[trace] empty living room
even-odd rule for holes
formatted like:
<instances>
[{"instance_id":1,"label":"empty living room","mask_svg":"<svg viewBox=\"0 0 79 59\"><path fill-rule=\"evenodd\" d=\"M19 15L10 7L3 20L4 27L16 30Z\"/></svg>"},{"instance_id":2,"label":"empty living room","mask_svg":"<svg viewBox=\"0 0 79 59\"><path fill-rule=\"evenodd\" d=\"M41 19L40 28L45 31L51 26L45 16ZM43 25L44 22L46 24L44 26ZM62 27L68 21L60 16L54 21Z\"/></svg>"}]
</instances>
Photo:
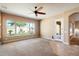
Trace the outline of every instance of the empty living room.
<instances>
[{"instance_id":1,"label":"empty living room","mask_svg":"<svg viewBox=\"0 0 79 59\"><path fill-rule=\"evenodd\" d=\"M0 3L0 56L79 56L79 3Z\"/></svg>"}]
</instances>

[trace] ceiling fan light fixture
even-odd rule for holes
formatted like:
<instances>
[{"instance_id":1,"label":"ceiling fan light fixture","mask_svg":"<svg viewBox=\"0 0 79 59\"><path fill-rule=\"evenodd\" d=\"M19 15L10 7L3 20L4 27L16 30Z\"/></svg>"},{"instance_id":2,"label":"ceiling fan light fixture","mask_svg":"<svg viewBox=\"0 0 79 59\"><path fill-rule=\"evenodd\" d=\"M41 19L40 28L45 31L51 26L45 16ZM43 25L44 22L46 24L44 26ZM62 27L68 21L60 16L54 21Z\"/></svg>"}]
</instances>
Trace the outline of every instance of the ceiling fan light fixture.
<instances>
[{"instance_id":1,"label":"ceiling fan light fixture","mask_svg":"<svg viewBox=\"0 0 79 59\"><path fill-rule=\"evenodd\" d=\"M35 9L37 9L37 6L35 6Z\"/></svg>"}]
</instances>

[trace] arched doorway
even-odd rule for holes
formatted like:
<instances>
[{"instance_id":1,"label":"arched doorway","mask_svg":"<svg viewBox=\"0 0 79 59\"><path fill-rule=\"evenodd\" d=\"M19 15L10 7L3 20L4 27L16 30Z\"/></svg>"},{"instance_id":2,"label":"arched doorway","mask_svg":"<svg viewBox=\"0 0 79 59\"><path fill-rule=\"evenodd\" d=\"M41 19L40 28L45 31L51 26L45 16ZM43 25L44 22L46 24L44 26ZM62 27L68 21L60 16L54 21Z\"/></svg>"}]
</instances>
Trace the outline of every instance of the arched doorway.
<instances>
[{"instance_id":1,"label":"arched doorway","mask_svg":"<svg viewBox=\"0 0 79 59\"><path fill-rule=\"evenodd\" d=\"M76 12L72 14L69 16L69 40L71 45L79 45L79 12Z\"/></svg>"}]
</instances>

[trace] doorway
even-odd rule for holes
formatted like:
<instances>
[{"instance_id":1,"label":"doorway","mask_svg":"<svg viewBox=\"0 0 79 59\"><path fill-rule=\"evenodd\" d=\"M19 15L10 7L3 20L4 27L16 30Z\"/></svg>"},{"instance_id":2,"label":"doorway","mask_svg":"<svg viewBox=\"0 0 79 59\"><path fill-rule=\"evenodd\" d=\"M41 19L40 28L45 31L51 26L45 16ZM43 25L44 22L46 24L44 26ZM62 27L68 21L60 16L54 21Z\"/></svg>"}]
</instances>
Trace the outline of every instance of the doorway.
<instances>
[{"instance_id":1,"label":"doorway","mask_svg":"<svg viewBox=\"0 0 79 59\"><path fill-rule=\"evenodd\" d=\"M69 36L70 44L75 45L79 45L79 13L75 13L71 15L70 14L69 21Z\"/></svg>"}]
</instances>

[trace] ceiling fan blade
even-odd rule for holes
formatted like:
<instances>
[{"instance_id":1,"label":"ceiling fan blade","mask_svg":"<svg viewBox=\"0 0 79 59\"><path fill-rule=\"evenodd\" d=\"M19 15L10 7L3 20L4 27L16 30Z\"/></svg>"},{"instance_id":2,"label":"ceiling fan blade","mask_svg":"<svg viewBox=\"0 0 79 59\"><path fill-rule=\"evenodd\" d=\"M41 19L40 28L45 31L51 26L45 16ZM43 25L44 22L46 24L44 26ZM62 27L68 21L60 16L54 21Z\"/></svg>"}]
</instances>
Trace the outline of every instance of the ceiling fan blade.
<instances>
[{"instance_id":1,"label":"ceiling fan blade","mask_svg":"<svg viewBox=\"0 0 79 59\"><path fill-rule=\"evenodd\" d=\"M39 8L35 10L38 11L39 11L43 9L43 7L39 7Z\"/></svg>"},{"instance_id":2,"label":"ceiling fan blade","mask_svg":"<svg viewBox=\"0 0 79 59\"><path fill-rule=\"evenodd\" d=\"M45 15L47 13L40 12L36 12L39 14Z\"/></svg>"},{"instance_id":3,"label":"ceiling fan blade","mask_svg":"<svg viewBox=\"0 0 79 59\"><path fill-rule=\"evenodd\" d=\"M38 16L36 12L35 15L36 16Z\"/></svg>"}]
</instances>

